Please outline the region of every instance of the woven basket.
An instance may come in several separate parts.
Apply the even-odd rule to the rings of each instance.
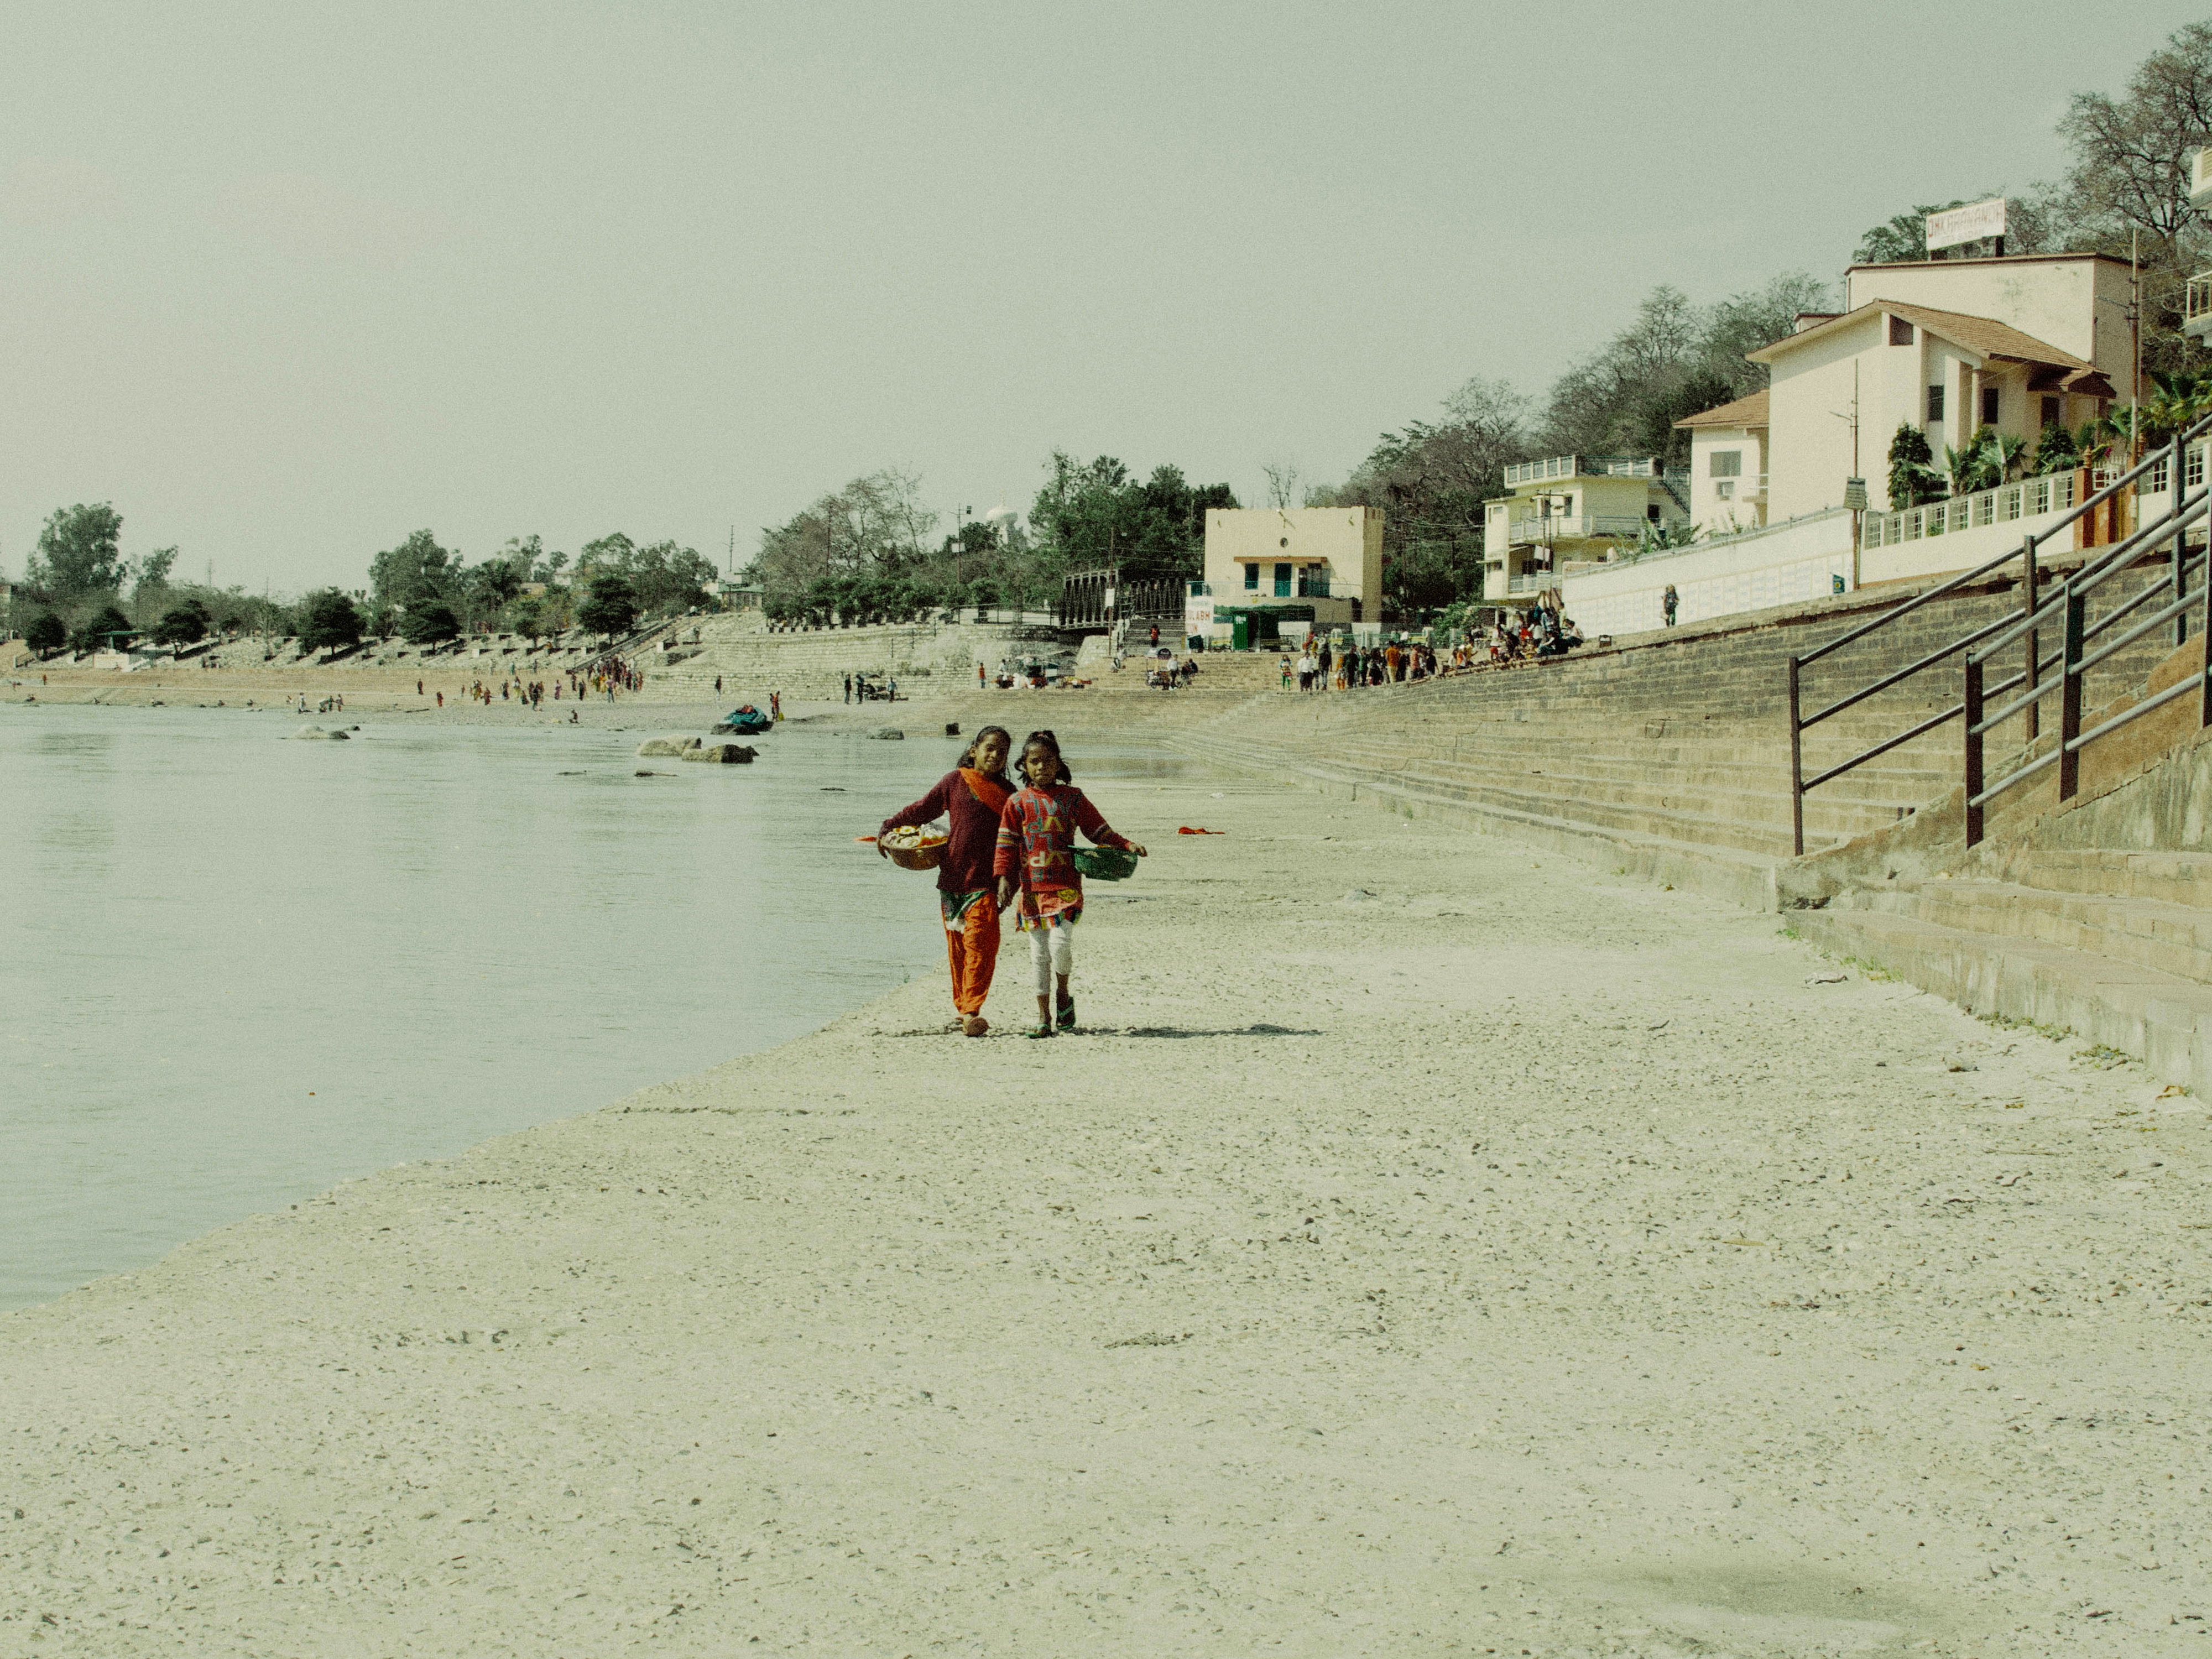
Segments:
[[[887,837],[879,843],[885,855],[902,868],[917,871],[928,871],[940,866],[945,855],[946,839],[940,832],[930,832],[938,837],[908,847],[891,843]]]
[[[1079,872],[1086,878],[1105,881],[1120,881],[1134,874],[1139,860],[1134,853],[1122,848],[1078,848],[1072,852],[1073,861]]]

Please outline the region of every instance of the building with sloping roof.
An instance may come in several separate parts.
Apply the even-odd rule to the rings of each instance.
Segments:
[[[1687,482],[1689,517],[1705,533],[1712,536],[1729,535],[1765,526],[1768,489],[1767,453],[1769,392],[1764,389],[1675,422],[1676,428],[1690,432],[1691,459]]]
[[[1867,478],[1875,506],[1883,506],[1888,447],[1899,424],[1922,428],[1939,464],[1946,448],[1965,449],[1985,427],[2033,447],[2045,425],[2075,426],[2103,411],[2132,375],[2132,343],[2122,308],[2103,303],[2125,296],[2127,266],[2101,255],[2065,255],[1853,267],[1849,280],[1850,308],[1747,355],[1770,369],[1768,516],[1793,517],[1842,505],[1847,479]]]

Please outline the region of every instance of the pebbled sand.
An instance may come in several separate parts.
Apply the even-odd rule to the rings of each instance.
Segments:
[[[2212,1652],[2204,1522],[2212,1291],[2204,1112],[2066,1041],[1992,1028],[1893,982],[1805,983],[1828,966],[1765,917],[1270,785],[1102,785],[1107,814],[1158,854],[1083,925],[1076,983],[1089,1034],[1046,1043],[943,1036],[944,988],[920,982],[799,1042],[440,1163],[389,1170],[0,1324],[0,1654],[381,1655],[2055,1654]],[[1026,951],[1011,939],[992,1013],[1018,1018]],[[914,925],[936,925],[918,878]]]

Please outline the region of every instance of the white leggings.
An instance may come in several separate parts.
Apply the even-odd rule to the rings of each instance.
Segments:
[[[1072,972],[1073,948],[1073,925],[1065,921],[1057,921],[1048,927],[1032,928],[1028,933],[1037,993],[1041,995],[1050,994],[1054,989],[1054,975],[1065,975]]]

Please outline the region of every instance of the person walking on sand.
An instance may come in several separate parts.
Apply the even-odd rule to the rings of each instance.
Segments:
[[[1021,767],[1026,783],[1006,805],[997,836],[994,862],[999,905],[1003,911],[1019,894],[1018,928],[1029,935],[1036,988],[1038,1023],[1030,1037],[1048,1039],[1055,1035],[1054,994],[1057,980],[1057,1029],[1074,1030],[1077,1012],[1070,988],[1073,931],[1084,909],[1081,878],[1073,864],[1074,833],[1079,829],[1094,844],[1126,849],[1142,858],[1147,849],[1114,831],[1073,781],[1053,732],[1033,732],[1024,742]]]
[[[878,837],[894,829],[946,817],[951,830],[937,880],[956,1013],[964,1035],[980,1038],[990,1030],[982,1011],[992,984],[1000,944],[1000,903],[994,888],[994,866],[1001,816],[1015,789],[1005,769],[1012,739],[1006,728],[989,725],[977,732],[953,771],[943,777],[923,798],[883,821]]]

